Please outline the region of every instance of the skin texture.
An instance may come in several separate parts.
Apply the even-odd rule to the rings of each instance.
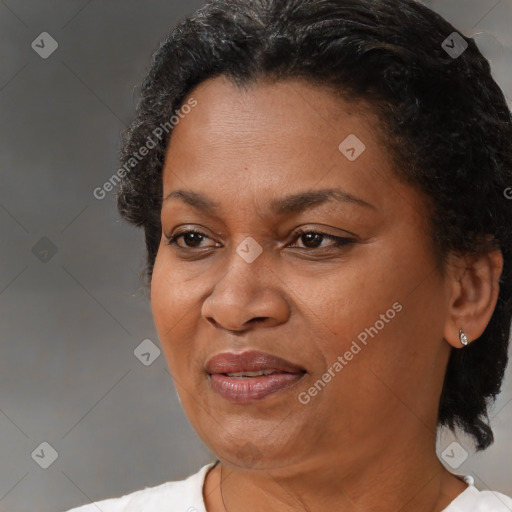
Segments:
[[[264,511],[441,511],[467,486],[444,469],[434,453],[437,411],[450,345],[460,349],[459,328],[463,328],[471,341],[482,334],[496,304],[502,259],[500,251],[474,258],[452,257],[444,275],[438,273],[427,233],[428,210],[420,193],[397,179],[386,145],[373,131],[376,121],[370,109],[303,81],[264,82],[241,90],[223,76],[201,83],[191,94],[199,103],[175,128],[169,143],[163,173],[164,199],[172,190],[183,189],[201,193],[220,204],[214,215],[201,212],[176,197],[162,203],[162,238],[154,268],[151,293],[154,322],[183,407],[197,433],[223,463],[222,493],[227,510]],[[226,351],[241,352],[252,348],[281,357],[307,370],[303,380],[252,404],[233,404],[212,391],[204,366],[211,356]],[[267,202],[300,192],[337,187],[373,205],[330,201],[291,215],[275,215]],[[360,332],[374,325],[396,302],[402,307],[361,349],[306,405],[297,400],[347,351]],[[223,511],[219,465],[207,475],[204,494],[208,512]],[[352,162],[337,147],[351,133],[364,142],[365,151]],[[236,249],[249,235],[262,247],[262,253],[250,264],[238,255]],[[356,240],[338,248],[329,238],[295,236],[298,227]],[[166,238],[186,229],[195,229],[207,235],[198,243],[182,237],[172,246]]]

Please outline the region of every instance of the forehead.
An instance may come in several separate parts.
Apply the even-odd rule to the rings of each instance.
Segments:
[[[184,101],[193,98],[197,103],[175,126],[168,145],[163,173],[164,198],[177,189],[224,192],[224,195],[280,196],[303,189],[339,187],[356,196],[355,190],[364,191],[369,203],[379,188],[389,183],[391,160],[385,145],[374,132],[377,118],[366,105],[351,101],[327,89],[301,81],[261,82],[242,89],[225,77],[216,77],[200,84]]]
[[[199,135],[212,138],[221,133],[231,139],[235,138],[242,143],[248,134],[252,138],[265,135],[275,139],[280,132],[296,133],[302,135],[313,134],[319,138],[327,138],[332,130],[340,132],[344,129],[354,128],[364,138],[371,136],[371,127],[376,125],[377,118],[372,109],[366,102],[350,99],[341,93],[335,93],[332,88],[321,87],[300,79],[273,81],[263,79],[245,86],[238,86],[226,76],[220,76],[205,81],[198,85],[183,102],[192,97],[197,101],[197,106],[189,113],[175,127],[170,140],[187,135],[189,130],[194,130],[194,136]]]

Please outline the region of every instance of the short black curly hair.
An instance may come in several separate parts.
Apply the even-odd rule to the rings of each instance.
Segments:
[[[512,184],[512,117],[502,92],[491,76],[489,63],[481,54],[472,38],[458,39],[468,45],[461,55],[447,53],[450,47],[463,49],[453,38],[454,27],[435,12],[412,0],[212,0],[176,27],[153,56],[151,68],[142,86],[136,117],[125,134],[121,157],[124,172],[118,191],[118,208],[124,219],[144,228],[147,251],[146,275],[150,280],[161,236],[162,170],[166,148],[172,129],[162,136],[165,123],[167,127],[195,86],[209,78],[224,75],[240,87],[264,79],[275,80],[298,79],[342,92],[346,97],[372,105],[396,164],[395,175],[420,190],[430,205],[431,239],[439,269],[443,273],[449,253],[474,254],[501,248],[504,260],[497,306],[482,336],[463,349],[452,348],[439,404],[438,425],[461,428],[475,438],[477,450],[486,449],[494,440],[487,409],[499,392],[507,363],[512,307],[512,200],[505,198]],[[143,157],[140,149],[151,140],[153,146]]]

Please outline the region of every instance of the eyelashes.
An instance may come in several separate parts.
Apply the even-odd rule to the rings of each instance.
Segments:
[[[167,239],[168,245],[176,245],[180,249],[192,249],[195,247],[181,247],[176,241],[182,238],[193,234],[195,238],[200,240],[209,238],[207,235],[199,231],[188,229],[190,230],[183,231],[172,236]]]
[[[293,241],[305,236],[312,235],[326,239],[330,240],[334,242],[331,246],[325,247],[315,247],[309,249],[317,249],[333,247],[335,248],[343,246],[355,242],[355,239],[346,237],[340,237],[336,236],[320,231],[309,229],[299,229],[294,235]],[[306,249],[309,247],[305,247]]]
[[[320,237],[322,243],[325,239],[334,242],[328,246],[313,247],[303,246],[305,247],[291,246],[292,248],[296,248],[309,250],[328,249],[338,248],[356,242],[355,238],[341,237],[335,236],[321,231],[310,229],[300,229],[294,233],[292,241],[296,241],[301,238],[304,243],[304,237],[309,237],[308,243],[317,241]],[[167,238],[168,245],[175,246],[176,249],[186,251],[192,251],[195,249],[200,249],[213,246],[182,246],[177,241],[181,239],[186,242],[188,236],[188,242],[196,243],[200,243],[205,240],[210,238],[203,232],[193,229],[188,229]],[[291,247],[288,243],[287,247]]]

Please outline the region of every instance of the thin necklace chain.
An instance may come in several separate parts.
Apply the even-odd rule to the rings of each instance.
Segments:
[[[223,466],[221,462],[220,479],[220,488],[221,498],[224,510],[224,512],[228,512],[227,509],[224,499],[222,486],[223,480],[222,475],[223,477]]]

